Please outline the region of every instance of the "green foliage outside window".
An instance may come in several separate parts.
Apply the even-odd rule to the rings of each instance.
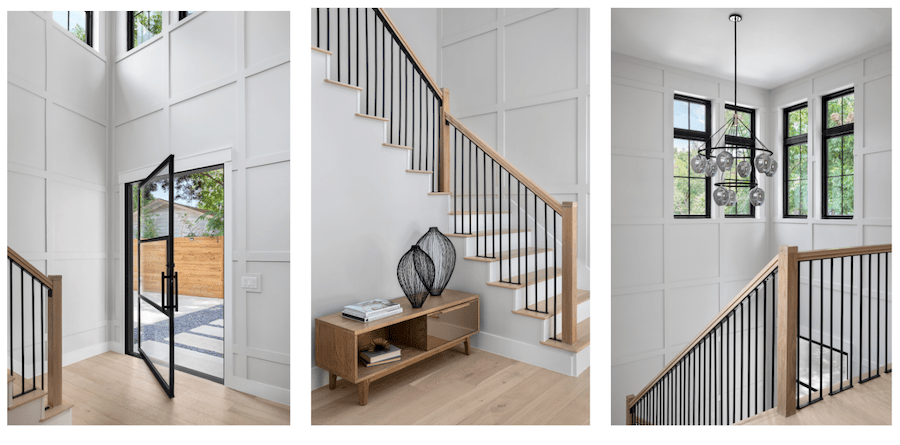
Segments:
[[[706,202],[705,175],[693,172],[689,166],[690,159],[698,154],[698,150],[703,148],[703,142],[680,139],[674,139],[674,215],[706,215]]]
[[[136,47],[161,32],[162,26],[162,11],[133,11],[133,18],[134,22],[132,31],[133,33],[133,47]]]

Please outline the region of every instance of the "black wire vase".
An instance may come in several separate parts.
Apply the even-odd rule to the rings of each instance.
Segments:
[[[434,283],[435,275],[435,266],[430,256],[417,245],[413,245],[401,258],[397,270],[397,278],[402,289],[413,308],[419,308],[423,305],[429,294],[429,290]]]
[[[456,258],[456,251],[454,246],[450,240],[435,227],[431,227],[428,232],[419,239],[417,244],[424,252],[428,254],[434,263],[435,271],[434,283],[429,289],[430,294],[434,296],[440,296],[448,283],[455,268]]]

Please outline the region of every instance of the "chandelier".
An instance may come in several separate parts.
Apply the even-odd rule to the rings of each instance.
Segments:
[[[772,157],[773,152],[767,148],[752,132],[736,110],[728,120],[711,136],[710,141],[716,141],[712,146],[698,150],[699,154],[691,159],[691,168],[694,172],[714,179],[718,173],[721,181],[713,183],[716,187],[712,194],[714,202],[719,206],[733,206],[737,204],[736,188],[749,188],[749,202],[756,207],[762,205],[765,199],[765,191],[757,185],[756,174],[761,173],[771,178],[777,170],[778,164]],[[724,174],[732,169],[734,162],[734,157],[731,151],[741,149],[759,153],[752,163],[746,160],[739,162],[736,167],[737,176],[727,179]],[[734,81],[734,104],[737,108],[737,23],[743,19],[739,14],[731,14],[728,19],[734,23],[735,60]],[[742,134],[751,134],[753,139],[749,142],[742,138],[737,137]]]

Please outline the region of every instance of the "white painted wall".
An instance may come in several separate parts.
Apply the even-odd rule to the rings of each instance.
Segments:
[[[617,185],[610,204],[612,215],[612,400],[612,423],[623,424],[625,395],[637,393],[707,324],[774,255],[767,246],[766,209],[758,209],[756,219],[725,219],[723,207],[712,206],[713,218],[706,220],[676,220],[673,216],[673,97],[675,92],[711,100],[713,108],[713,132],[723,123],[725,103],[733,101],[733,81],[719,79],[613,53],[611,71],[612,134],[611,141],[612,183]],[[758,137],[765,142],[769,136],[768,91],[738,84],[738,104],[756,109]],[[771,198],[773,188],[771,178],[766,178],[762,185]]]
[[[589,9],[534,9],[456,8],[438,10],[439,54],[436,81],[450,91],[450,110],[453,115],[543,188],[560,201],[578,201],[578,280],[580,288],[589,289],[590,237],[588,216],[590,210],[588,109],[590,97],[588,47]]]
[[[231,357],[226,359],[226,386],[289,405],[290,376],[289,263],[290,224],[289,219],[289,119],[290,47],[289,12],[198,12],[179,22],[175,11],[166,13],[162,34],[125,53],[125,12],[115,13],[116,47],[113,70],[114,147],[111,163],[116,176],[158,165],[168,154],[175,154],[176,172],[196,158],[226,150],[232,162],[231,180],[227,187],[232,209],[231,237],[232,273],[231,313],[226,321],[226,331],[231,330]],[[118,350],[124,350],[124,307],[120,289],[124,287],[124,268],[116,267],[116,291],[110,292],[109,304],[116,304],[114,337]],[[240,277],[246,273],[261,273],[261,293],[241,290]],[[117,191],[112,218],[118,221],[124,212],[124,200]],[[123,252],[124,227],[116,235],[117,256]]]
[[[438,25],[438,9],[432,8],[385,8],[386,13],[401,32],[424,67],[434,78],[438,73],[438,55],[439,35],[435,32]],[[441,85],[437,78],[434,79]]]
[[[50,12],[9,12],[8,17],[7,180],[8,244],[45,274],[63,275],[63,362],[68,364],[108,349],[107,325],[111,315],[108,304],[110,261],[107,214],[109,182],[108,177],[109,149],[106,138],[108,118],[107,100],[107,55],[81,42],[54,21]],[[106,35],[101,26],[95,38],[95,46],[102,50]],[[97,21],[106,20],[106,12],[97,12]]]

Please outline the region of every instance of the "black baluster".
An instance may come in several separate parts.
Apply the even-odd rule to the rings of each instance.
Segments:
[[[40,307],[41,305],[40,318],[41,325],[40,334],[40,341],[42,353],[41,355],[42,357],[41,363],[42,371],[41,375],[42,379],[42,389],[46,389],[44,378],[45,374],[44,363],[45,354],[43,337],[44,325],[43,319],[44,321],[44,311],[43,300],[44,302],[43,290],[44,286],[41,283],[41,288]]]
[[[385,27],[383,21],[379,20],[381,24],[382,28],[382,100],[382,117],[386,117],[385,108],[386,97],[385,80],[386,79],[385,72],[385,65],[386,61],[385,54]],[[377,102],[377,96],[376,99]]]
[[[347,8],[347,66],[348,70],[347,81],[347,85],[352,84],[351,73],[351,48],[352,44],[350,39],[351,31],[351,27],[350,8]]]
[[[365,36],[366,50],[365,48],[366,63],[366,114],[369,115],[369,95],[370,91],[369,72],[369,45],[368,36],[369,38],[368,25],[369,22],[368,17],[368,8],[365,8],[365,31],[366,37]],[[377,47],[377,41],[376,44]]]
[[[767,410],[766,405],[766,374],[767,366],[766,368],[767,343],[766,339],[767,335],[767,289],[770,275],[763,283],[763,365],[762,369],[763,375],[763,387],[762,391],[763,403],[763,411]]]
[[[330,9],[332,8],[326,8],[326,31],[327,29],[326,36],[327,50],[330,51]]]
[[[890,337],[889,333],[890,327],[888,319],[889,313],[887,302],[886,301],[885,322],[886,320],[885,339],[885,373],[891,373],[892,369],[887,368],[888,364],[888,360],[889,342]],[[889,256],[890,252],[885,252],[885,269],[886,273],[885,278],[885,283],[886,297],[889,291],[889,287],[888,283],[890,274],[889,261]]]
[[[35,337],[34,333],[35,327],[34,319],[35,315],[35,294],[34,283],[35,279],[34,276],[29,273],[32,277],[32,307],[31,305],[32,313],[31,318],[32,350],[32,362],[33,366],[32,381],[33,388],[31,389],[36,389],[36,346],[34,341]],[[24,387],[24,373],[23,375],[23,389]],[[24,307],[23,310],[24,313]]]
[[[458,131],[454,126],[454,155],[453,170],[454,188],[453,193],[454,219],[454,233],[460,233],[464,232],[457,227],[457,221],[461,222],[463,220],[463,216],[457,210],[457,198],[462,199],[459,186],[460,180],[456,173],[457,166],[460,162],[458,158],[461,153],[461,149],[457,148],[457,143],[456,136]],[[464,168],[459,170],[464,174]]]
[[[512,251],[511,242],[512,227],[511,198],[511,175],[507,170],[507,187],[508,205],[507,207],[509,216],[508,217],[508,248],[509,252],[508,259],[508,277],[510,284],[512,278],[511,271],[511,267],[512,259],[511,255]],[[502,200],[501,202],[501,211],[502,209]]]
[[[21,371],[20,375],[22,379],[22,392],[24,393],[26,375],[24,366],[25,360],[24,323],[24,269],[20,264],[20,317],[21,319],[20,324],[21,356]]]
[[[877,253],[877,258],[876,301],[877,306],[876,317],[876,350],[875,348],[876,356],[876,377],[880,375],[880,304],[880,259],[881,253]]]
[[[316,8],[316,34],[317,32],[316,41],[316,47],[320,49],[320,8]]]
[[[755,344],[755,357],[753,365],[753,369],[757,372],[755,373],[756,379],[752,381],[756,384],[756,392],[754,392],[754,414],[758,414],[758,396],[759,390],[758,386],[759,374],[759,330],[758,328],[759,324],[758,320],[759,316],[759,301],[758,288],[754,290],[755,302],[755,322],[752,326],[756,327],[756,332],[754,336]]]
[[[545,242],[545,281],[545,311],[549,314],[549,281],[550,279],[549,274],[549,264],[547,260],[547,254],[546,250],[547,246],[548,227],[547,222],[547,206],[545,202],[544,216]],[[537,242],[536,244],[535,255],[535,259],[537,263]],[[537,197],[535,194],[535,207],[537,210]],[[556,338],[556,330],[553,333],[553,338]],[[555,278],[555,269],[554,271],[554,280]],[[556,318],[554,313],[554,322]],[[537,218],[537,211],[536,216]]]
[[[336,56],[337,62],[337,71],[338,77],[337,81],[340,82],[341,80],[341,64],[340,59],[341,43],[340,34],[341,36],[340,27],[340,14],[339,12],[340,8],[335,8],[337,9],[336,13],[337,23],[337,58]]]
[[[822,393],[824,389],[823,384],[823,363],[824,353],[823,355],[824,333],[824,264],[823,259],[820,259],[820,339],[819,345],[820,349],[820,357],[818,361],[820,370],[820,382],[818,389],[820,393],[819,398],[823,397]],[[810,388],[810,398],[812,395],[812,388]],[[812,343],[812,337],[810,334],[809,338]],[[812,382],[810,377],[810,387]],[[809,403],[813,403],[811,399]]]
[[[359,86],[360,82],[359,73],[360,58],[359,53],[360,42],[359,33],[359,8],[356,8],[356,35],[357,39],[356,52],[356,86]],[[350,77],[349,72],[348,74],[348,80]],[[349,37],[348,42],[349,44]],[[348,22],[349,25],[349,19]],[[349,28],[348,31],[349,34]]]
[[[833,296],[834,278],[833,279],[834,270],[833,257],[830,260],[830,282],[829,280],[830,294],[829,319],[830,325],[830,333],[829,342],[830,346],[829,357],[829,384],[830,382],[829,394],[833,392],[833,360],[834,348],[833,342],[834,312],[833,304],[834,300]],[[819,394],[824,397],[824,392]],[[819,390],[824,391],[824,387]]]
[[[472,175],[473,170],[472,167],[473,153],[472,142],[473,141],[469,140],[469,171],[470,171],[468,192],[469,202],[467,211],[469,219],[468,231],[470,235],[473,233],[472,230],[473,225],[472,222]],[[477,239],[476,241],[476,255],[477,253]]]

